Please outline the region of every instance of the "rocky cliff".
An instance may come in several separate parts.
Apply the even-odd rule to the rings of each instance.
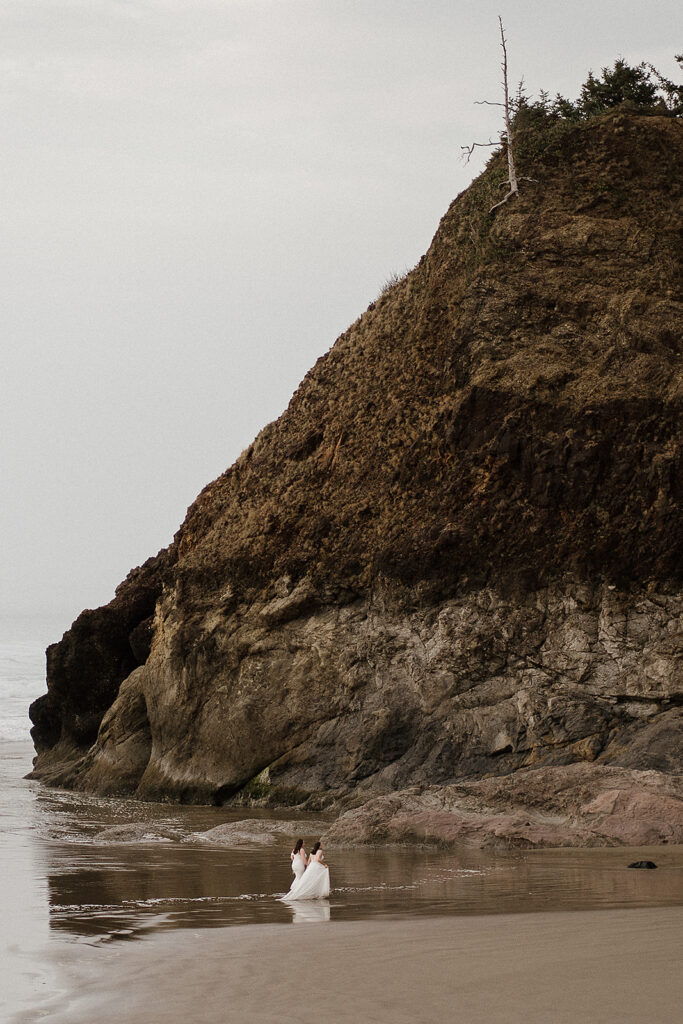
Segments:
[[[670,775],[680,768],[683,599],[681,595],[681,472],[680,205],[681,129],[678,120],[621,113],[586,123],[556,125],[526,133],[517,156],[530,182],[522,197],[489,214],[506,173],[501,156],[451,205],[419,266],[379,297],[310,370],[280,420],[267,426],[237,462],[198,496],[171,547],[128,576],[110,606],[82,614],[62,641],[48,650],[48,693],[32,706],[37,776],[56,784],[150,799],[221,802],[247,798],[313,807],[356,805],[408,787],[442,785],[588,762]]]

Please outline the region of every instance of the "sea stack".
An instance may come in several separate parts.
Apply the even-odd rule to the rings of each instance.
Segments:
[[[681,427],[683,407],[680,282],[682,131],[677,119],[618,111],[594,120],[531,132],[519,142],[522,194],[490,214],[506,175],[502,154],[450,205],[425,256],[411,272],[380,295],[307,374],[281,418],[267,426],[231,468],[199,494],[170,547],[127,576],[109,606],[82,614],[48,654],[48,692],[32,705],[35,776],[56,785],[150,800],[221,803],[238,799],[319,809],[379,808],[395,816],[407,791],[413,816],[428,804],[451,814],[455,787],[470,799],[559,807],[557,795],[570,783],[577,842],[593,842],[583,826],[606,808],[605,793],[654,793],[627,813],[651,824],[639,841],[682,841],[683,823],[671,818],[681,751],[682,631]],[[615,830],[594,841],[626,842],[636,834]],[[374,824],[354,839],[382,838]]]

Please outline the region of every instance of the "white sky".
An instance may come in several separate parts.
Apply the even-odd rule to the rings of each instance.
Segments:
[[[0,382],[0,611],[58,612],[66,627],[82,608],[106,602],[128,570],[168,543],[198,491],[227,467],[265,424],[280,414],[308,368],[375,297],[387,276],[415,264],[427,247],[446,207],[482,165],[462,165],[459,146],[496,132],[498,111],[473,102],[499,96],[498,12],[506,24],[512,80],[575,98],[589,68],[597,71],[618,56],[654,62],[668,77],[678,77],[673,54],[683,48],[674,0],[550,3],[533,0],[365,0],[0,0],[0,116],[3,129]]]

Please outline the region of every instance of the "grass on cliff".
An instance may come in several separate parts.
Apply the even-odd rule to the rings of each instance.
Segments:
[[[269,774],[269,768],[266,768],[256,776],[247,782],[242,789],[240,794],[244,801],[248,803],[255,803],[265,800],[268,796],[271,788]]]

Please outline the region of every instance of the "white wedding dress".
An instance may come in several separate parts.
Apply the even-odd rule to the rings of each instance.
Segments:
[[[282,899],[287,900],[305,900],[325,898],[330,894],[329,869],[317,860],[312,860],[304,871],[293,883],[289,891]],[[292,866],[294,871],[294,863]]]
[[[307,868],[299,852],[293,855],[291,862],[292,871],[295,876],[289,891],[282,899],[286,899],[290,898],[298,885]]]
[[[301,877],[306,869],[306,865],[303,860],[299,852],[298,852],[293,856],[291,864],[293,873],[295,877],[293,882],[292,887],[300,881]]]

